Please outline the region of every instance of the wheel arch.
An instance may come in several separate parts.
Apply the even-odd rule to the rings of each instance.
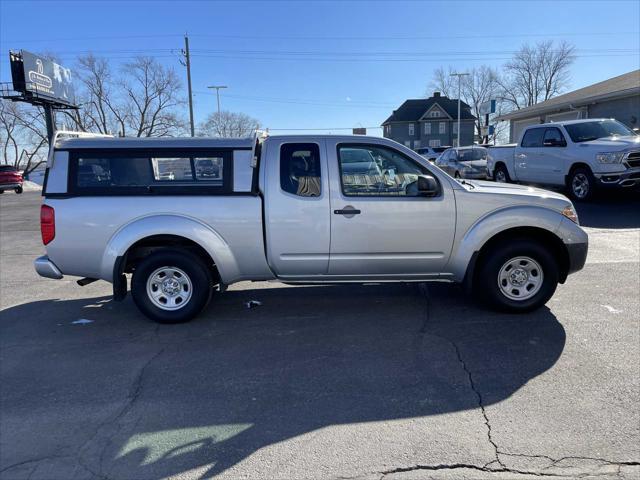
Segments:
[[[584,168],[588,170],[592,175],[594,173],[593,172],[590,165],[584,162],[574,162],[570,167],[566,175],[565,176],[565,185],[568,185],[569,179],[571,175],[576,169],[580,168]]]
[[[238,272],[237,262],[229,246],[217,232],[208,226],[194,219],[176,215],[155,215],[134,220],[121,228],[111,238],[104,253],[101,264],[101,270],[102,278],[108,281],[118,281],[121,274],[131,269],[141,256],[159,248],[174,247],[184,248],[204,259],[214,270],[218,279],[225,284],[225,279],[235,277]]]
[[[455,280],[463,282],[467,287],[472,282],[476,265],[494,244],[512,237],[523,237],[548,242],[559,262],[560,270],[560,279],[564,283],[569,269],[569,255],[562,239],[557,233],[564,217],[557,212],[547,208],[532,206],[521,206],[495,211],[479,220],[471,227],[457,243],[450,262],[449,269]]]
[[[486,241],[479,250],[475,252],[465,274],[465,286],[471,288],[474,283],[477,279],[478,266],[482,264],[490,253],[501,243],[517,239],[528,239],[533,240],[543,245],[550,250],[552,254],[558,263],[560,283],[564,283],[569,273],[570,263],[569,253],[564,243],[557,235],[550,231],[543,228],[526,226],[510,228],[497,233]]]

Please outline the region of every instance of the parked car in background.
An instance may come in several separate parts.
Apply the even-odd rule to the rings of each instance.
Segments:
[[[133,301],[146,316],[162,323],[184,322],[199,314],[214,292],[223,292],[228,285],[241,281],[279,280],[286,283],[419,282],[432,280],[462,283],[495,308],[517,312],[527,312],[545,304],[569,274],[584,267],[588,241],[570,201],[561,194],[515,185],[506,186],[488,182],[458,182],[415,152],[390,140],[376,136],[270,136],[266,140],[189,138],[161,139],[72,139],[56,142],[49,160],[41,214],[41,231],[47,254],[35,260],[35,270],[44,277],[60,279],[64,274],[84,277],[81,286],[99,278],[112,283],[116,301],[127,296],[130,273]],[[188,177],[168,181],[158,178],[166,164],[190,166],[198,158],[207,158],[222,166],[219,179],[199,178],[195,171]],[[86,178],[79,167],[99,164],[107,174],[94,170],[94,179]],[[468,155],[480,154],[480,149],[462,150]]]
[[[447,146],[442,146],[438,147],[421,147],[416,149],[416,152],[431,162],[435,162],[440,155],[446,150],[451,147]]]
[[[611,119],[585,119],[535,125],[525,128],[517,144],[512,147],[490,148],[487,166],[487,175],[499,182],[518,182],[565,187],[569,194],[576,200],[587,200],[593,197],[597,189],[612,188],[625,188],[640,186],[640,136],[618,121]]]
[[[440,168],[455,178],[478,179],[487,179],[486,169],[487,163],[487,149],[480,146],[468,146],[470,147],[450,148],[442,153],[435,163]]]
[[[0,165],[0,194],[7,190],[13,190],[16,194],[21,194],[23,190],[23,174],[14,167],[10,165]]]

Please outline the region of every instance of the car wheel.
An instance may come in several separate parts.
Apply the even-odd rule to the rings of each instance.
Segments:
[[[213,290],[211,274],[200,258],[188,252],[180,250],[160,250],[148,256],[137,265],[133,274],[131,290],[135,304],[144,315],[156,322],[166,324],[187,322],[199,314],[210,300]]]
[[[494,174],[494,180],[495,182],[504,183],[510,183],[511,180],[508,172],[505,166],[501,165],[497,165],[495,169]]]
[[[15,191],[16,194],[21,194],[23,192],[23,188],[24,187],[20,186],[16,188]]]
[[[595,179],[589,169],[580,167],[573,170],[570,174],[568,180],[568,185],[567,185],[571,198],[578,201],[586,201],[592,199],[595,193]]]
[[[495,309],[517,313],[530,311],[538,308],[545,304],[555,292],[559,279],[559,272],[556,260],[552,254],[538,242],[525,239],[516,239],[498,244],[483,258],[474,283],[477,297]]]
[[[4,190],[0,190],[0,194],[4,194]]]

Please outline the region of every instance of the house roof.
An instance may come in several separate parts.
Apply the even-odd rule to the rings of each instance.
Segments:
[[[445,96],[433,97],[425,99],[408,99],[384,121],[382,125],[392,122],[404,122],[417,121],[436,103],[453,119],[457,119],[457,113],[458,103],[457,99],[451,99]],[[471,114],[469,105],[461,101],[461,120],[471,120],[476,118]]]
[[[499,116],[496,120],[509,120],[532,116],[538,114],[543,114],[587,104],[608,99],[623,97],[631,95],[640,95],[640,70],[636,70],[556,97],[534,105]]]

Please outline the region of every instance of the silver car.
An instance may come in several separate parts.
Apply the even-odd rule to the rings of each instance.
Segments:
[[[436,165],[455,178],[478,179],[486,179],[487,155],[487,149],[479,146],[468,146],[470,147],[451,148],[442,153],[440,157],[436,160]]]

